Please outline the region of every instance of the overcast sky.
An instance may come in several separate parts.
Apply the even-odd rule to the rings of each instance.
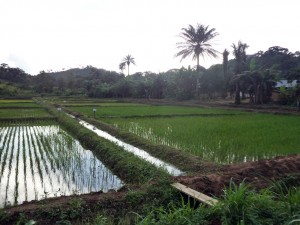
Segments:
[[[253,54],[260,50],[265,51],[270,47],[276,45],[287,48],[292,52],[300,50],[300,29],[299,25],[300,17],[300,2],[296,0],[180,0],[0,0],[0,63],[6,63],[13,67],[19,67],[33,75],[42,70],[59,70],[90,65],[108,70],[120,71],[118,66],[124,56],[130,54],[135,58],[136,66],[130,66],[131,73],[148,71],[163,72],[173,68],[178,68],[189,65],[194,66],[196,62],[189,58],[181,61],[173,55],[178,51],[175,44],[181,40],[178,36],[182,28],[200,23],[216,29],[219,34],[215,39],[215,49],[221,52],[226,48],[231,52],[231,45],[241,40],[250,46],[247,50],[247,54]],[[201,59],[199,63],[207,69],[211,64],[222,63],[222,55],[217,59]]]

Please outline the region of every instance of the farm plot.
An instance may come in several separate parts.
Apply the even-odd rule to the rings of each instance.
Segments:
[[[300,122],[299,117],[295,116],[270,115],[266,114],[242,113],[230,116],[188,117],[160,118],[102,118],[103,121],[113,125],[118,128],[135,134],[149,140],[155,144],[166,145],[185,151],[190,152],[207,160],[226,164],[240,162],[253,161],[270,158],[280,155],[285,155],[293,153],[300,153]],[[124,113],[121,110],[119,114]]]
[[[38,200],[49,197],[65,195],[78,194],[100,191],[106,191],[110,189],[118,189],[123,185],[121,180],[117,177],[96,158],[91,151],[84,149],[79,142],[60,128],[57,124],[44,126],[45,125],[20,125],[10,126],[2,123],[0,126],[0,207],[19,204],[25,201]]]
[[[6,120],[22,119],[31,118],[29,119],[44,118],[52,118],[52,116],[43,108],[42,107],[31,100],[0,100],[0,119],[8,121]]]
[[[9,108],[1,109],[0,107],[0,119],[4,118],[8,119],[9,118],[30,118],[47,117],[51,117],[47,111],[45,109],[41,108],[17,108],[19,109],[13,108]]]
[[[170,106],[165,106],[145,105],[141,104],[121,103],[108,103],[106,104],[102,104],[100,107],[96,105],[91,107],[85,106],[69,107],[70,110],[78,112],[84,115],[92,117],[94,108],[97,110],[95,114],[96,118],[107,117],[163,117],[186,116],[211,116],[224,115],[224,114],[228,115],[242,113],[242,112],[226,110],[219,109],[201,108],[190,107]]]
[[[31,100],[0,100],[0,108],[7,108],[12,107],[10,108],[23,107],[40,107],[40,106]]]

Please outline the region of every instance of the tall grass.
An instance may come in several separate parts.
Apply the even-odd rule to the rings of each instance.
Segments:
[[[206,207],[202,205],[198,207],[195,205],[191,205],[190,200],[186,203],[182,202],[181,207],[174,203],[170,204],[166,207],[161,207],[153,210],[145,216],[138,215],[137,224],[141,225],[160,224],[209,224],[240,225],[253,225],[262,224],[266,225],[273,224],[297,224],[300,213],[300,208],[292,212],[289,210],[293,204],[287,199],[287,195],[281,193],[280,198],[268,189],[257,192],[252,190],[243,182],[237,185],[231,182],[230,186],[224,190],[223,196],[219,198],[219,203],[212,207]],[[294,187],[297,193],[300,189],[295,187]]]

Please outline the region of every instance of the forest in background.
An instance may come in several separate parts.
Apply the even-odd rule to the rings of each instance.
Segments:
[[[36,76],[28,74],[19,68],[13,68],[3,62],[0,66],[0,97],[26,97],[52,95],[59,96],[84,96],[96,98],[146,98],[161,99],[165,98],[181,100],[199,99],[203,100],[221,98],[228,98],[235,95],[240,94],[242,98],[247,96],[252,104],[260,104],[272,101],[271,96],[278,81],[282,80],[297,81],[296,87],[287,88],[281,87],[276,90],[279,94],[279,103],[284,104],[297,104],[297,98],[299,98],[300,66],[300,51],[293,53],[286,48],[276,46],[272,46],[266,52],[260,51],[253,55],[245,55],[244,60],[240,61],[237,57],[231,60],[226,60],[225,50],[223,54],[223,64],[216,64],[207,69],[203,67],[197,68],[193,67],[174,69],[157,74],[149,71],[143,72],[138,72],[131,75],[125,76],[123,72],[108,71],[91,66],[83,68],[76,68],[63,71],[54,72],[50,71],[42,71]]]

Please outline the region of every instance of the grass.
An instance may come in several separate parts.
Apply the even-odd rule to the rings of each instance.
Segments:
[[[174,205],[174,203],[169,204],[167,207],[162,207],[154,210],[145,216],[139,216],[137,224],[141,225],[160,224],[192,224],[219,224],[230,225],[234,224],[241,225],[249,224],[253,225],[260,224],[297,224],[300,214],[299,199],[295,200],[295,203],[299,205],[296,210],[292,211],[288,210],[294,205],[287,200],[287,194],[281,193],[279,199],[277,194],[267,189],[257,192],[250,189],[244,182],[238,185],[231,182],[230,186],[224,190],[223,196],[219,199],[219,203],[215,206],[208,208],[201,205],[199,207],[195,207],[189,200],[186,204],[183,200],[181,205]],[[299,192],[299,188],[294,187],[297,193]]]
[[[248,161],[252,161],[265,158],[270,158],[279,155],[284,155],[300,152],[300,141],[299,137],[300,129],[300,121],[298,116],[290,116],[263,114],[244,113],[232,116],[206,117],[187,117],[165,118],[116,118],[110,119],[106,118],[102,118],[102,120],[121,129],[135,134],[156,144],[168,145],[204,158],[211,161],[223,163],[230,163]]]

